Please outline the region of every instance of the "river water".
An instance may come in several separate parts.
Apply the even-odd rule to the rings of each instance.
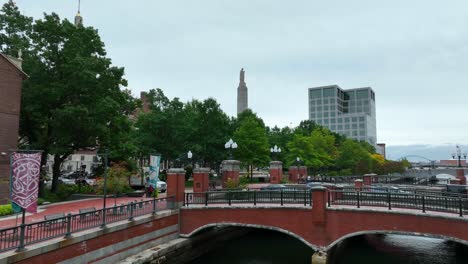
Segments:
[[[328,264],[391,264],[468,264],[468,247],[457,243],[431,238],[394,235],[366,235],[351,238],[344,241],[333,248],[329,255]],[[197,264],[297,264],[311,264],[311,258],[313,251],[300,241],[288,235],[273,231],[263,230],[255,230],[242,237],[229,241],[190,263]]]

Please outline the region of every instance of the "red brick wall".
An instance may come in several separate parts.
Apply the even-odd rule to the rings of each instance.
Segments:
[[[347,235],[359,232],[370,232],[378,231],[412,233],[430,234],[456,238],[468,241],[468,223],[466,219],[448,218],[403,214],[387,212],[344,210],[327,210],[323,208],[324,204],[317,205],[319,201],[314,200],[315,209],[273,208],[243,208],[239,209],[221,208],[191,209],[181,209],[180,234],[187,235],[206,224],[221,223],[232,223],[258,225],[278,228],[291,232],[307,241],[312,245],[326,247],[343,237]],[[320,221],[323,216],[326,221]]]
[[[20,110],[21,92],[22,81],[23,77],[16,67],[14,66],[2,56],[0,56],[0,153],[3,152],[9,153],[8,150],[12,149],[16,149],[18,137],[19,117]],[[3,204],[7,202],[9,198],[9,179],[10,175],[9,160],[9,156],[0,156],[0,204]]]
[[[125,229],[87,240],[85,246],[82,246],[82,242],[68,246],[46,253],[21,261],[16,263],[24,263],[45,264],[61,262],[72,258],[110,245],[155,231],[167,227],[178,224],[178,215],[173,215],[168,217],[163,218],[153,221],[152,224],[142,224],[129,228]]]

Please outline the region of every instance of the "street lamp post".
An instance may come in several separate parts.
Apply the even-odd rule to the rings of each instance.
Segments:
[[[465,152],[462,154],[462,152],[461,147],[458,145],[456,145],[456,152],[452,153],[452,157],[453,159],[458,158],[458,165],[456,166],[461,167],[463,166],[461,164],[461,160],[462,156],[466,161],[467,153]]]
[[[105,169],[104,174],[104,182],[103,193],[104,197],[103,202],[102,223],[101,227],[104,228],[106,224],[106,207],[107,189],[107,183],[108,165],[108,153],[106,152],[100,155],[103,156],[104,160]]]
[[[234,142],[231,138],[227,143],[226,141],[225,148],[228,149],[229,149],[229,157],[232,161],[233,158],[233,155],[232,154],[233,150],[237,149],[238,146],[236,142]]]
[[[270,152],[272,153],[273,159],[274,160],[278,159],[277,158],[278,153],[281,153],[281,148],[277,147],[277,145],[276,145],[272,148],[270,148]]]
[[[298,157],[296,157],[297,174],[297,176],[298,181],[301,181],[300,176],[300,165],[299,167],[300,163],[300,158]]]

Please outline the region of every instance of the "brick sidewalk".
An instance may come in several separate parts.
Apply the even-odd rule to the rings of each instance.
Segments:
[[[43,205],[38,207],[38,212],[34,214],[26,213],[26,223],[38,222],[44,220],[44,216],[53,214],[62,213],[66,214],[70,213],[75,214],[79,213],[80,208],[81,209],[93,207],[97,209],[103,209],[103,198],[94,198],[82,200],[72,201]],[[15,215],[7,217],[0,219],[0,229],[5,228],[16,226],[21,224],[21,212],[17,216]],[[120,197],[116,199],[116,205],[126,204],[130,202],[137,201],[146,200],[150,200],[153,198],[137,197]],[[106,207],[110,207],[114,206],[114,198],[108,197],[106,201]],[[162,198],[167,197],[165,193],[158,195],[158,198]]]

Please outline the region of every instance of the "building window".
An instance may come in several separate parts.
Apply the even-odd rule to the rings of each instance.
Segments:
[[[318,112],[322,111],[322,107],[321,106],[317,106],[317,108],[316,108]]]
[[[354,129],[357,129],[357,124],[352,124],[352,128]]]
[[[354,137],[358,136],[358,133],[355,129],[353,132],[353,136],[356,136]]]
[[[360,136],[365,136],[365,131],[364,130],[360,130],[359,133]]]
[[[350,122],[350,118],[349,117],[345,117],[345,123],[349,123]]]
[[[310,116],[313,120],[316,116],[316,114],[315,113],[311,113]]]
[[[338,130],[342,130],[343,129],[343,125],[338,125]]]
[[[352,117],[352,122],[357,122],[357,118],[356,117]]]
[[[360,90],[356,91],[356,98],[359,99],[368,99],[369,95],[368,97],[368,90]]]
[[[346,124],[345,127],[345,129],[350,129],[350,125],[348,124]]]
[[[85,156],[82,155],[81,157],[81,161],[84,161],[85,160]]]
[[[362,128],[366,128],[365,127],[364,123],[360,123],[359,126],[359,128],[364,129]]]
[[[364,117],[362,115],[360,118],[359,116],[359,121],[362,122],[364,122]]]
[[[323,105],[323,110],[326,111],[327,111],[329,110],[329,106],[325,105],[324,107]]]
[[[323,91],[323,97],[334,97],[335,95],[335,88],[324,88]]]
[[[328,115],[329,117],[328,112],[324,112],[323,115],[323,117],[328,117]]]
[[[334,124],[336,123],[336,119],[332,118],[331,120],[330,118],[330,123],[333,124]]]
[[[328,119],[324,119],[323,122],[324,124],[328,125],[329,124],[329,120]]]
[[[331,125],[330,128],[331,130],[335,131],[336,129],[336,125]]]
[[[328,104],[328,99],[324,98],[326,99],[323,99],[323,104]]]
[[[333,117],[335,117],[336,113],[335,115],[335,112],[330,112],[330,116]]]
[[[320,98],[321,96],[321,89],[316,89],[318,90],[310,90],[309,93],[310,97],[313,98]]]

